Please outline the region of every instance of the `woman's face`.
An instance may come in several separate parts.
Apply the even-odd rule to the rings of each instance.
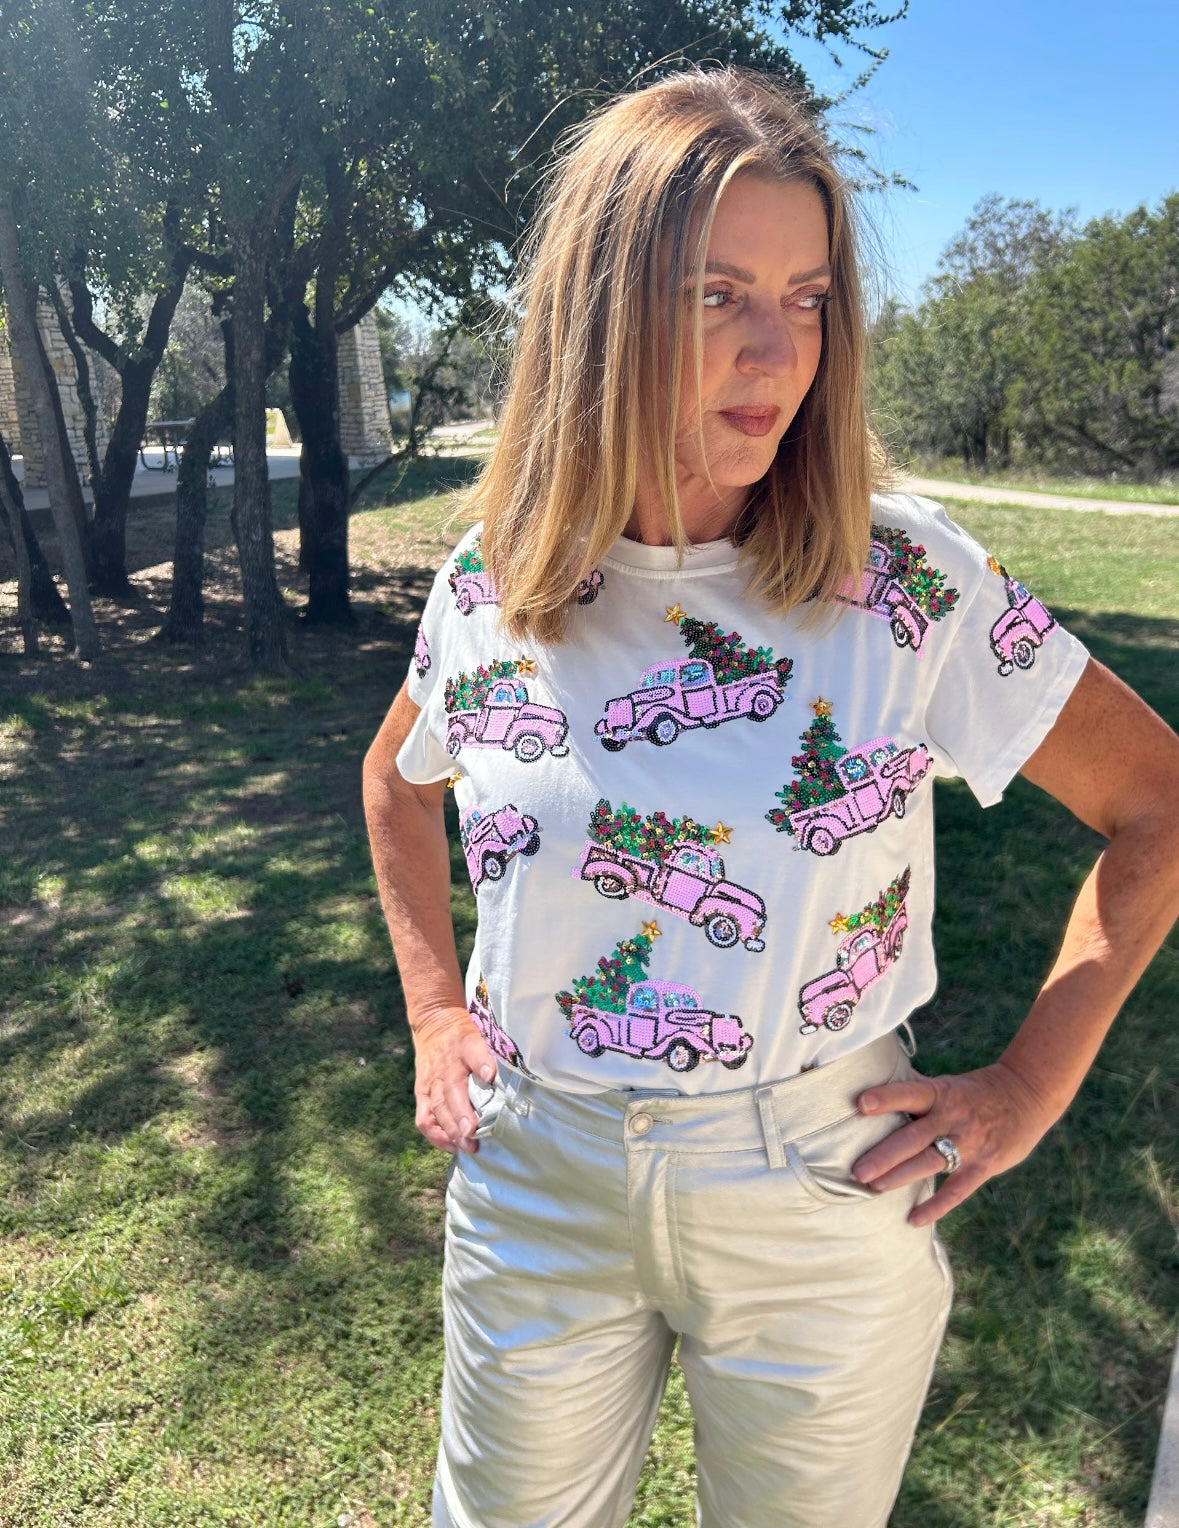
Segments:
[[[703,310],[699,393],[690,339],[697,288],[693,282],[683,294],[688,341],[675,443],[678,491],[686,530],[693,541],[724,536],[741,511],[749,488],[768,472],[782,437],[815,378],[822,347],[822,310],[831,285],[827,220],[821,196],[809,183],[779,182],[751,174],[738,176],[723,193],[716,212],[699,286]],[[655,510],[641,492],[637,519],[645,540],[650,538],[646,520]]]

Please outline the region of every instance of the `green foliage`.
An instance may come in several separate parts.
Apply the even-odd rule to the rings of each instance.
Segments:
[[[942,258],[940,270],[914,312],[888,305],[878,325],[870,391],[874,413],[882,432],[903,452],[960,455],[966,467],[1005,466],[1013,456],[1030,465],[1154,478],[1179,466],[1179,363],[1173,337],[1179,324],[1179,193],[1174,193],[1155,211],[1139,208],[1125,218],[1101,217],[1079,230],[1068,216],[1055,216],[1030,203],[986,198]]]
[[[680,633],[687,646],[690,657],[711,663],[717,683],[726,683],[763,673],[775,672],[782,687],[788,681],[794,662],[789,658],[775,659],[771,648],[748,648],[737,632],[723,633],[718,624],[684,616],[679,623]]]
[[[675,844],[681,842],[703,844],[707,842],[707,830],[688,816],[669,818],[661,810],[645,816],[623,802],[615,811],[608,799],[602,798],[595,805],[588,824],[588,835],[594,841],[624,853],[657,863],[663,861]]]
[[[620,1015],[626,1012],[628,992],[632,985],[646,979],[654,936],[641,932],[632,938],[619,940],[610,957],[600,957],[595,973],[574,979],[571,991],[564,990],[556,994],[556,1001],[567,1020],[570,1016],[575,1003]]]
[[[477,537],[469,546],[455,556],[455,573],[477,573],[483,571],[484,567],[481,552],[481,539]]]
[[[444,689],[444,707],[447,712],[476,710],[485,704],[491,687],[495,681],[514,677],[519,673],[516,662],[509,660],[497,660],[486,666],[480,665],[473,674],[463,673],[447,678]]]

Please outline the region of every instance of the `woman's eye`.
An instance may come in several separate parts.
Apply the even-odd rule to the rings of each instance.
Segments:
[[[720,309],[727,305],[731,297],[731,293],[725,289],[704,291],[701,300],[702,307],[709,309]]]
[[[795,300],[798,306],[807,312],[819,312],[830,302],[830,293],[823,292],[806,294]]]

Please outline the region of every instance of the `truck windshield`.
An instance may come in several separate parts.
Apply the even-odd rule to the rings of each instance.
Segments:
[[[681,670],[681,683],[686,686],[697,686],[708,682],[708,669],[704,663],[690,663],[684,665]]]
[[[681,991],[669,991],[666,995],[666,1001],[668,1009],[694,1009],[698,1006],[697,999],[694,993]]]
[[[891,741],[872,750],[869,756],[873,766],[878,767],[884,764],[898,751],[896,744]]]
[[[704,854],[685,847],[675,857],[674,864],[678,868],[704,875],[709,874],[709,864]]]
[[[866,779],[870,773],[867,761],[859,756],[852,756],[840,761],[840,771],[847,782],[855,783]]]
[[[650,671],[643,676],[642,687],[647,688],[658,686],[668,686],[674,684],[676,675],[675,668],[667,668],[663,669]]]
[[[644,1011],[658,1011],[658,995],[654,988],[643,986],[638,986],[631,990],[630,1006],[634,1009]]]

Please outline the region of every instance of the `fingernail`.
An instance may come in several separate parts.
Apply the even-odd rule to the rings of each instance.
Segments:
[[[870,1111],[876,1108],[878,1103],[876,1095],[870,1093],[866,1093],[860,1096],[859,1104],[862,1111]]]
[[[485,1082],[491,1082],[495,1074],[493,1066],[486,1064],[479,1069],[479,1076]]]
[[[470,1136],[475,1128],[474,1121],[468,1118],[463,1118],[460,1122],[460,1128],[463,1136]]]

